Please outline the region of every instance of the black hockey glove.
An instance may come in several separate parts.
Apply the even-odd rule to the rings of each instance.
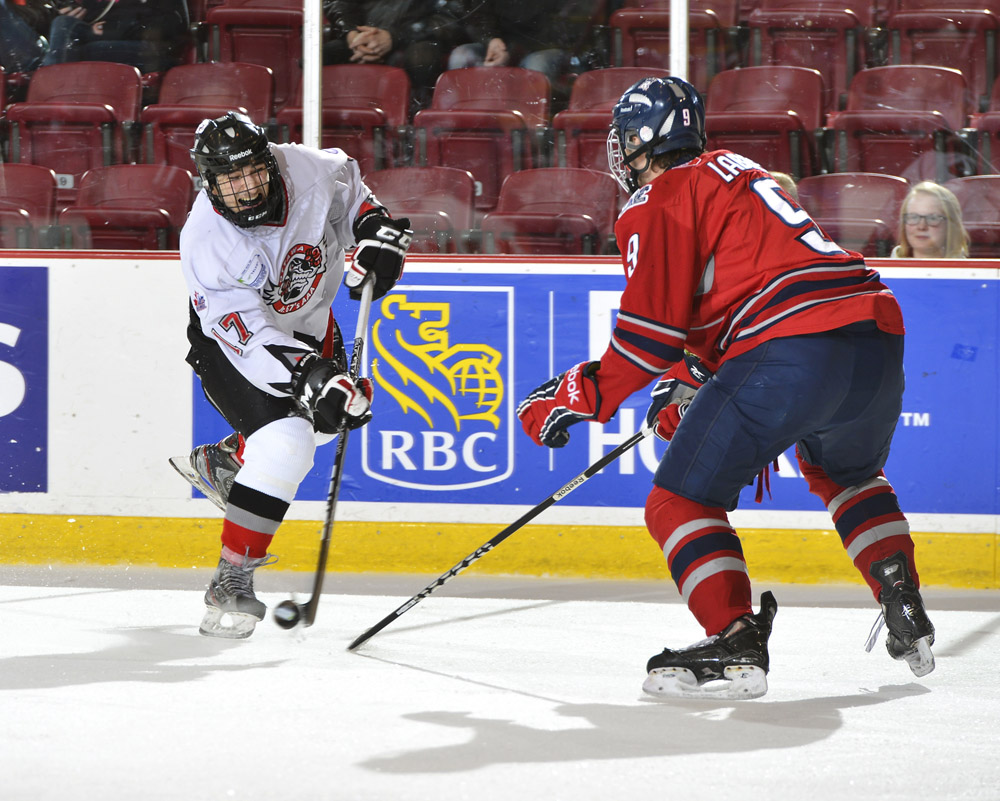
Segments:
[[[668,372],[655,384],[651,394],[652,399],[646,414],[646,425],[658,438],[669,442],[698,390],[712,375],[696,357],[686,352],[684,359],[672,366]]]
[[[370,402],[372,397],[372,383],[368,378],[351,379],[333,360],[325,359],[311,353],[301,359],[293,374],[293,388],[296,399],[312,416],[314,428],[321,433],[336,433],[342,424],[349,429],[359,428],[371,420]]]
[[[362,283],[370,269],[375,275],[373,299],[382,298],[401,277],[406,253],[412,239],[413,231],[409,229],[410,221],[406,218],[395,220],[387,217],[377,209],[364,213],[354,224],[354,234],[358,243],[350,266],[345,276],[344,283],[350,290],[350,298],[360,300]]]

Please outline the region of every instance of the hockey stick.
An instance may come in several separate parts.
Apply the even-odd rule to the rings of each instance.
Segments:
[[[282,602],[274,610],[274,620],[283,628],[292,628],[301,621],[306,626],[311,626],[315,620],[325,576],[333,524],[343,473],[347,443],[350,431],[345,423],[340,426],[337,445],[328,494],[325,519],[311,598],[303,605],[290,600]],[[374,275],[370,273],[363,282],[353,348],[348,373],[355,380],[360,374],[374,288]]]
[[[645,438],[653,429],[644,427],[639,431],[595,462],[580,474],[501,531],[387,616],[359,636],[348,646],[348,650],[354,650],[452,578],[456,576],[467,568],[545,510],[563,498],[605,467],[610,464]]]

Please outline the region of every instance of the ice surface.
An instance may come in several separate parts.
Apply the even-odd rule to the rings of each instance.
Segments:
[[[807,592],[780,606],[772,634],[769,694],[753,702],[650,701],[640,693],[646,659],[666,645],[681,646],[704,637],[685,608],[674,602],[430,596],[352,654],[345,645],[423,587],[419,580],[398,594],[325,595],[314,627],[283,632],[268,617],[247,642],[200,637],[201,589],[0,585],[0,799],[4,801],[187,801],[241,799],[266,801],[469,800],[706,799],[837,801],[1000,798],[1000,680],[1000,610],[975,604],[930,610],[938,632],[936,672],[919,681],[879,645],[868,655],[862,647],[877,612],[874,604],[809,606]],[[272,607],[288,595],[266,592],[260,597]]]

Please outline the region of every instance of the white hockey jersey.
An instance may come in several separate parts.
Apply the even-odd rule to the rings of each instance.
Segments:
[[[291,394],[290,373],[304,350],[316,350],[327,334],[331,304],[343,279],[345,250],[356,245],[352,227],[360,212],[377,204],[361,178],[357,163],[340,150],[320,151],[295,144],[270,145],[284,182],[275,189],[286,193],[285,221],[246,229],[232,225],[216,212],[204,190],[200,191],[180,235],[181,263],[191,302],[205,335],[216,340],[241,374],[259,389],[276,396]]]

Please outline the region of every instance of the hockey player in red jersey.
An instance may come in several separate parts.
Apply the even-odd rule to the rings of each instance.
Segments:
[[[268,548],[300,484],[312,465],[316,446],[329,441],[342,424],[354,429],[370,421],[371,389],[367,379],[352,379],[330,306],[342,279],[357,300],[367,273],[374,273],[374,297],[382,297],[400,277],[410,236],[408,219],[392,220],[361,179],[357,163],[341,151],[269,143],[263,130],[244,115],[233,112],[203,122],[196,131],[192,155],[203,184],[180,237],[181,264],[189,292],[188,361],[200,378],[205,395],[235,431],[220,443],[198,446],[188,455],[171,458],[171,464],[224,512],[220,561],[205,595],[206,611],[199,630],[206,636],[248,638],[267,609],[252,589],[255,569],[269,562]],[[345,248],[356,246],[354,255],[345,274]]]
[[[749,699],[766,693],[769,658],[767,644],[777,604],[769,591],[762,594],[760,612],[752,612],[750,583],[740,541],[728,518],[742,489],[792,445],[810,489],[829,509],[846,551],[880,603],[891,657],[905,660],[917,676],[932,671],[934,629],[924,610],[907,522],[883,470],[901,406],[904,326],[897,301],[860,254],[839,248],[759,164],[730,151],[705,152],[703,100],[692,86],[679,78],[649,78],[632,85],[615,107],[608,147],[611,171],[631,195],[614,228],[627,279],[610,345],[599,361],[580,364],[540,386],[518,408],[523,427],[536,443],[554,448],[567,444],[569,426],[582,420],[606,423],[628,396],[657,379],[646,423],[670,443],[658,467],[645,508],[646,526],[665,556],[678,590],[710,639],[685,649],[666,649],[648,661],[644,691],[657,696],[712,694]]]

